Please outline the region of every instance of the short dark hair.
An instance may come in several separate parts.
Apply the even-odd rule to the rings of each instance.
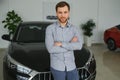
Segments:
[[[70,7],[68,3],[64,1],[60,1],[62,2],[57,3],[56,8],[55,8],[57,12],[58,7],[62,7],[67,6],[69,11],[70,11]]]

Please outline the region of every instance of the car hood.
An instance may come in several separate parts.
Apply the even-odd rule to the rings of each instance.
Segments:
[[[119,29],[116,27],[112,27],[106,30],[110,31],[115,32]]]
[[[11,47],[12,46],[10,53],[10,56],[18,62],[28,67],[37,71],[42,71],[40,72],[44,71],[48,71],[49,69],[50,64],[49,60],[50,62],[49,58],[49,54],[45,47],[45,44],[43,43],[12,43]]]
[[[49,54],[46,48],[44,43],[12,43],[9,51],[11,53],[9,53],[12,58],[18,62],[32,69],[40,72],[49,71],[50,65],[50,59]],[[78,50],[74,51],[75,57],[76,66],[79,67],[83,67],[87,62],[90,57],[90,53],[88,49],[87,51],[87,49],[83,47],[81,50]]]

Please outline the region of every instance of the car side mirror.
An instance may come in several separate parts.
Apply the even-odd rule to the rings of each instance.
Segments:
[[[2,36],[3,41],[4,40],[11,41],[10,36],[11,35],[5,34],[3,35]]]

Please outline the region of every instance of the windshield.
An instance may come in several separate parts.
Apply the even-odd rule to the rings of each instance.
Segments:
[[[49,25],[45,24],[47,25],[22,25],[22,28],[21,26],[18,32],[17,41],[22,42],[45,42],[45,33],[46,27]]]
[[[115,26],[120,30],[120,25]]]

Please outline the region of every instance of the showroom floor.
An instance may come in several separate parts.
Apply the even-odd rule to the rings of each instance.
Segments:
[[[93,46],[88,48],[93,52],[93,53],[95,56],[96,61],[97,65],[97,73],[96,80],[120,80],[120,49],[117,50],[113,52],[108,50],[105,45],[101,44],[98,45],[98,44],[94,45],[91,45]],[[4,80],[2,78],[2,61],[4,53],[4,49],[0,49],[0,78],[1,78],[0,80]]]

